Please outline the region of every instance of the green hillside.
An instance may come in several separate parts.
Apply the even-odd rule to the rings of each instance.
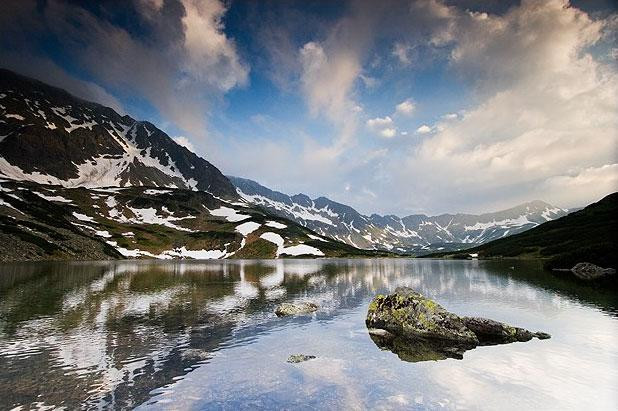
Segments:
[[[478,253],[478,258],[539,258],[546,259],[545,268],[570,268],[578,262],[586,261],[605,267],[617,268],[618,264],[618,248],[617,244],[618,222],[618,193],[613,193],[583,209],[553,221],[546,222],[537,227],[525,232],[487,243],[483,245],[460,252],[450,253],[435,253],[425,257],[467,258],[471,253]]]

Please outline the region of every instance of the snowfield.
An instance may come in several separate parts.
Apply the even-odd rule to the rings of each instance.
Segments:
[[[237,210],[227,207],[223,206],[214,210],[208,210],[210,214],[214,216],[225,217],[227,221],[232,222],[238,222],[246,219],[251,217],[248,215],[240,214]]]
[[[279,234],[271,232],[266,232],[261,235],[260,238],[273,243],[277,245],[277,257],[283,254],[294,256],[302,255],[307,254],[309,255],[324,256],[324,253],[320,250],[314,247],[302,244],[286,247],[283,246],[285,240]]]

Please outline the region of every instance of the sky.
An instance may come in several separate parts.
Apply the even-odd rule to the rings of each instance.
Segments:
[[[399,215],[494,211],[537,199],[565,208],[587,205],[618,189],[618,8],[612,0],[472,1],[421,0],[399,1],[308,1],[138,0],[87,2],[52,0],[5,0],[0,3],[0,65],[64,88],[80,97],[106,105],[137,119],[151,121],[173,138],[213,163],[225,174],[249,178],[278,191],[328,197],[351,206],[361,212]]]

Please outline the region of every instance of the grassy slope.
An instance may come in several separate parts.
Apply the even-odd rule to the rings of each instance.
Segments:
[[[435,253],[425,257],[437,257],[466,258],[469,253],[478,253],[480,258],[540,258],[547,259],[545,266],[549,268],[569,268],[578,262],[586,261],[605,267],[618,267],[618,248],[617,244],[618,222],[618,193],[613,193],[599,201],[573,213],[556,220],[545,223],[528,231],[498,240],[460,252],[452,253]]]

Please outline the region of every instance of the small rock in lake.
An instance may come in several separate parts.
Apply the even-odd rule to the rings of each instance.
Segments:
[[[319,308],[316,304],[308,302],[295,304],[291,303],[283,303],[276,307],[275,314],[280,317],[285,316],[297,315],[308,314],[317,310]]]
[[[291,354],[287,360],[288,363],[298,363],[307,361],[315,358],[317,357],[312,355],[296,354]]]
[[[370,337],[381,348],[391,350],[403,360],[412,362],[453,358],[461,359],[465,351],[479,346],[509,343],[519,341],[528,341],[535,337],[539,339],[548,339],[551,335],[541,332],[533,332],[489,319],[474,317],[461,317],[448,311],[438,304],[407,287],[398,287],[393,295],[377,295],[370,304],[366,320]]]
[[[594,280],[602,278],[616,273],[616,270],[612,268],[603,268],[591,263],[584,262],[580,262],[573,267],[570,271],[578,278],[584,280]]]

